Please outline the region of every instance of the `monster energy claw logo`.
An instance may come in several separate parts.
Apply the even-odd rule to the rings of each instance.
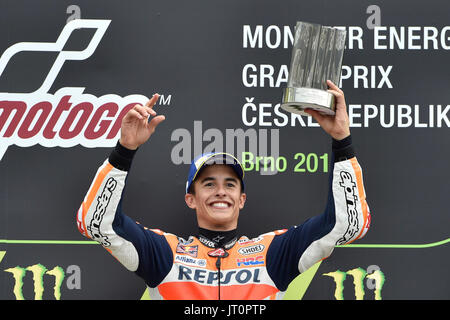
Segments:
[[[356,268],[345,272],[338,270],[334,272],[325,273],[322,275],[332,277],[335,283],[336,287],[335,291],[334,296],[336,300],[344,300],[343,292],[344,290],[344,281],[348,275],[353,276],[353,281],[355,296],[356,300],[363,300],[365,295],[364,284],[364,279],[369,279],[375,282],[374,289],[374,295],[375,300],[381,300],[381,291],[385,281],[384,273],[380,269],[376,270],[372,273],[367,273],[365,269],[360,268]]]
[[[24,278],[28,270],[32,273],[34,286],[34,300],[42,300],[44,292],[44,275],[48,275],[54,277],[53,295],[56,300],[61,300],[61,287],[66,274],[60,266],[55,267],[49,271],[46,267],[39,263],[34,265],[23,268],[19,266],[13,268],[9,268],[4,271],[12,274],[15,281],[15,284],[13,290],[16,300],[25,300],[23,293]],[[80,270],[78,266],[72,265],[67,268],[66,272],[73,274],[68,278],[67,283],[69,289],[80,289]],[[69,283],[70,279],[73,283]]]

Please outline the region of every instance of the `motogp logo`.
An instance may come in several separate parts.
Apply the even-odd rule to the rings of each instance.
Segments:
[[[75,60],[81,61],[87,59],[93,55],[112,20],[100,20],[76,19],[66,24],[55,42],[19,42],[6,49],[0,58],[0,77],[4,76],[5,69],[12,58],[22,52],[57,52],[57,57],[41,85],[36,91],[29,93],[12,93],[0,92],[0,161],[9,146],[14,145],[22,147],[29,147],[38,144],[45,147],[72,147],[76,145],[80,145],[91,148],[98,147],[113,147],[117,140],[122,118],[135,104],[145,104],[148,100],[147,96],[134,94],[123,97],[113,94],[109,94],[98,97],[85,93],[85,87],[62,87],[53,94],[48,93],[58,74],[66,61]],[[87,47],[80,51],[71,51],[63,50],[73,31],[84,28],[95,30]]]

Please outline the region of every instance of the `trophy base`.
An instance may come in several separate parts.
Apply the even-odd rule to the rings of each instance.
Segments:
[[[311,88],[306,88],[302,87],[300,88],[288,87],[283,90],[283,95],[281,107],[284,110],[293,113],[305,116],[311,116],[305,112],[304,113],[304,109],[308,108],[316,110],[323,114],[330,115],[335,115],[335,100],[334,96],[330,93],[324,90]]]

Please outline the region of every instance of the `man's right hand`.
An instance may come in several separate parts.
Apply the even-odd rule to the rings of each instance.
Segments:
[[[159,94],[154,94],[152,98],[143,106],[138,104],[128,111],[127,114],[123,117],[121,125],[121,136],[119,141],[121,145],[130,150],[134,150],[147,141],[154,132],[156,128],[161,122],[165,120],[165,115],[157,115],[153,108],[159,98]],[[153,117],[150,122],[148,120],[149,116]]]

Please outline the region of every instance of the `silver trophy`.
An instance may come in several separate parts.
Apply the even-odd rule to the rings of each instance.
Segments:
[[[330,80],[338,86],[341,75],[342,60],[345,46],[346,32],[347,31],[305,22],[297,22],[296,26],[287,86],[283,92],[281,108],[287,111],[298,114],[308,116],[303,110],[307,108],[315,109],[324,114],[335,115],[335,99],[333,95],[326,91],[328,87],[325,80]]]

